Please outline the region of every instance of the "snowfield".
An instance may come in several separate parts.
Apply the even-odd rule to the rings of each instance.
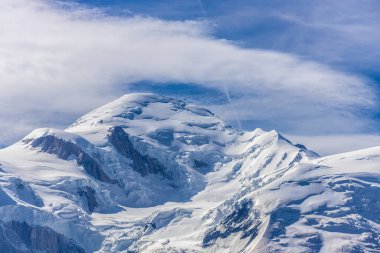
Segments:
[[[66,129],[37,129],[15,144],[0,150],[0,252],[211,252],[380,252],[380,147],[322,157],[300,145],[295,145],[275,131],[267,132],[259,129],[249,132],[233,129],[208,110],[174,99],[153,94],[128,94],[83,116]]]

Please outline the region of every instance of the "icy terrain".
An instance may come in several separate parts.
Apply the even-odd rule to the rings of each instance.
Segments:
[[[321,157],[301,145],[294,145],[275,131],[267,132],[260,129],[248,132],[233,129],[207,110],[178,100],[151,94],[128,94],[81,117],[65,130],[51,129],[37,129],[17,143],[0,151],[0,252],[376,252],[380,251],[380,147],[326,157]]]

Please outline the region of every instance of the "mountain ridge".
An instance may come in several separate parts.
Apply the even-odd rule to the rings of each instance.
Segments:
[[[325,157],[321,157],[301,145],[295,145],[275,131],[267,132],[259,129],[249,132],[233,129],[208,110],[179,100],[148,93],[140,94],[128,94],[81,117],[65,130],[49,129],[37,129],[15,144],[0,150],[0,219],[1,223],[0,236],[12,233],[19,223],[45,233],[55,242],[59,241],[86,252],[239,252],[339,252],[350,249],[374,252],[379,250],[380,216],[372,211],[380,206],[376,196],[380,191],[380,176],[377,164],[380,157],[380,147]],[[32,250],[47,250],[46,245],[35,242],[36,248],[31,248],[28,236],[13,236],[21,247],[14,247],[12,252],[28,252]],[[358,231],[365,234],[360,238]],[[10,246],[0,241],[0,245]]]

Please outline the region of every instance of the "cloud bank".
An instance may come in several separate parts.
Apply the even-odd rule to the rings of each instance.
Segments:
[[[293,55],[271,51],[242,48],[232,42],[213,37],[211,27],[207,22],[193,21],[166,21],[144,17],[111,17],[96,9],[86,9],[80,6],[55,4],[34,0],[3,0],[0,9],[0,143],[9,144],[37,126],[52,126],[63,127],[82,114],[120,95],[125,87],[139,81],[148,80],[164,83],[190,83],[231,92],[232,100],[230,105],[214,106],[215,110],[228,120],[235,118],[260,122],[275,121],[274,125],[288,124],[288,130],[320,133],[332,129],[347,132],[367,129],[369,123],[366,118],[359,118],[358,112],[376,107],[374,91],[365,79],[337,71],[317,63],[303,60]]]

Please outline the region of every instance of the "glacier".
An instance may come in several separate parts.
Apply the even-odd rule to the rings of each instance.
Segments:
[[[380,252],[380,147],[322,157],[302,145],[294,144],[275,131],[268,132],[258,128],[253,131],[234,129],[208,110],[173,98],[152,94],[128,94],[81,117],[64,130],[46,128],[36,129],[17,143],[0,150],[0,252],[249,252]]]

